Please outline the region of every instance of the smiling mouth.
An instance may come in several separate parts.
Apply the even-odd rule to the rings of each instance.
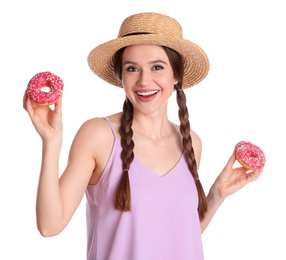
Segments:
[[[141,92],[135,92],[140,96],[146,97],[151,96],[156,94],[160,91],[157,90],[155,91]]]

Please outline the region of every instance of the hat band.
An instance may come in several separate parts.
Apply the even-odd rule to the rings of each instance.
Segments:
[[[123,38],[124,37],[136,35],[152,34],[153,33],[143,32],[134,32],[136,33],[131,33],[121,36]]]

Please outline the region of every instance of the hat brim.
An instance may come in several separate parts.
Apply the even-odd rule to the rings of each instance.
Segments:
[[[113,66],[113,56],[121,48],[133,45],[147,44],[151,44],[169,47],[170,48],[176,51],[183,57],[184,69],[183,88],[185,89],[194,86],[204,79],[208,73],[209,69],[209,61],[207,56],[203,50],[199,46],[188,40],[175,38],[165,37],[159,34],[146,34],[144,35],[134,35],[126,37],[117,38],[100,45],[93,49],[88,56],[88,64],[92,71],[98,76],[104,80],[115,86],[122,87],[121,81],[115,76]]]

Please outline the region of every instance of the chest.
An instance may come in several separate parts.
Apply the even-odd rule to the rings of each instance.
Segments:
[[[160,176],[145,166],[136,157],[130,168],[130,181],[133,205],[145,205],[155,211],[160,204],[160,210],[165,209],[168,211],[176,209],[177,212],[187,212],[186,205],[190,205],[190,210],[197,209],[197,204],[198,202],[196,186],[191,173],[189,170],[184,153],[177,163],[164,175]]]
[[[147,139],[141,138],[135,138],[135,146],[134,150],[135,158],[141,162],[144,166],[159,176],[163,176],[169,173],[175,166],[179,161],[182,156],[183,150],[180,138],[172,138],[161,141],[160,142],[156,141],[152,141]]]

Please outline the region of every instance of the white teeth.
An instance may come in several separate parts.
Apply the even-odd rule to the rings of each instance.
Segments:
[[[151,91],[149,92],[137,92],[138,95],[142,96],[146,96],[155,94],[159,91]]]

